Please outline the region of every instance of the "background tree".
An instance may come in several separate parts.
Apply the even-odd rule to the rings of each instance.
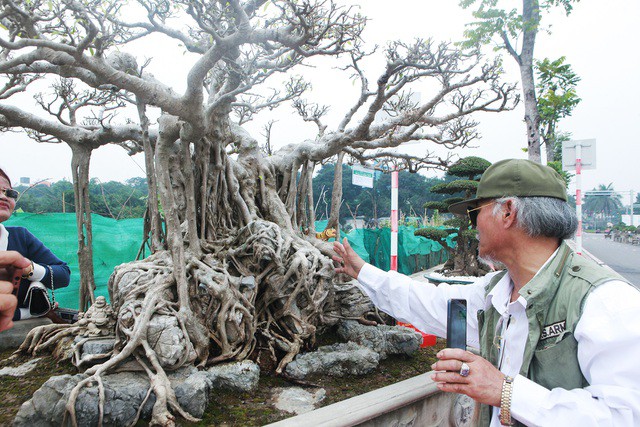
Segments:
[[[37,76],[63,76],[98,91],[120,94],[135,103],[136,111],[119,127],[102,120],[91,129],[78,122],[49,121],[1,101],[0,114],[5,128],[23,127],[50,134],[78,148],[82,162],[74,162],[74,182],[86,183],[89,148],[106,140],[144,148],[149,194],[149,209],[157,208],[156,193],[162,209],[150,214],[152,237],[159,233],[156,219],[163,219],[167,241],[153,244],[154,254],[144,260],[118,266],[109,282],[111,301],[118,316],[116,352],[105,362],[86,370],[87,377],[74,388],[67,408],[73,417],[77,392],[133,357],[149,376],[156,399],[150,424],[173,425],[174,413],[193,421],[177,402],[165,371],[189,364],[201,366],[250,357],[279,373],[304,348],[313,348],[317,332],[335,324],[340,315],[329,245],[301,234],[301,227],[312,224],[311,180],[315,165],[344,152],[356,161],[387,159],[401,169],[416,171],[425,166],[445,166],[448,161],[430,153],[420,156],[403,155],[392,149],[410,141],[462,148],[477,137],[471,114],[482,111],[498,112],[514,107],[514,86],[502,83],[500,62],[484,60],[477,51],[456,49],[447,44],[424,40],[390,43],[383,52],[383,70],[370,79],[361,64],[367,56],[360,38],[366,19],[329,1],[233,0],[223,2],[91,0],[87,2],[50,1],[4,2],[0,35],[0,73],[22,82]],[[336,127],[328,127],[316,137],[266,153],[242,125],[263,110],[300,98],[309,85],[292,72],[313,57],[344,58],[360,91]],[[183,47],[188,53],[186,87],[181,95],[154,77],[127,52],[130,43],[152,36]],[[167,359],[156,342],[151,342],[146,331],[157,322],[176,325],[168,333],[183,345],[178,359]],[[406,101],[417,82],[433,90],[416,103]],[[159,114],[156,128],[147,115],[152,110]],[[323,128],[321,114],[313,122]],[[12,93],[7,89],[3,94],[5,102]],[[286,76],[283,86],[274,78]]]
[[[94,290],[91,211],[88,186],[90,157],[93,150],[109,143],[117,143],[129,148],[131,153],[137,152],[137,144],[127,144],[142,137],[143,131],[138,127],[130,124],[114,125],[112,111],[124,106],[123,97],[115,90],[100,90],[96,88],[79,88],[78,82],[66,78],[66,71],[52,72],[57,78],[50,78],[50,92],[35,92],[34,97],[36,103],[52,120],[44,119],[33,112],[21,109],[10,103],[0,104],[0,129],[24,128],[32,139],[45,143],[67,143],[72,151],[71,170],[75,195],[74,199],[78,240],[78,257],[80,272],[79,308],[84,311],[94,302]],[[24,64],[13,68],[7,75],[7,83],[0,91],[0,99],[5,99],[25,91],[50,71],[39,73],[38,68],[43,64],[39,63],[32,67]],[[8,25],[8,40],[0,43],[3,49],[1,56],[6,59],[2,64],[11,68],[11,51],[24,47],[26,34],[20,32],[20,27],[31,24],[9,12],[5,20]],[[59,5],[55,9],[52,2],[51,10],[64,15],[64,7]],[[36,9],[41,6],[38,2],[26,5],[26,9]],[[61,27],[68,32],[74,32],[80,24],[76,22],[72,28]],[[40,37],[35,27],[30,29],[30,37]],[[54,27],[46,31],[58,31],[61,37],[64,33]],[[45,48],[41,48],[38,52],[53,53]],[[13,4],[13,12],[21,7]]]
[[[345,165],[343,170],[342,185],[344,202],[340,211],[340,219],[342,223],[347,219],[351,218],[349,208],[353,209],[358,205],[358,215],[362,215],[376,224],[379,217],[390,217],[391,174],[377,170],[373,188],[365,188],[351,184],[352,169],[350,165]],[[413,174],[403,170],[399,172],[400,185],[399,190],[399,207],[404,214],[410,216],[419,216],[423,214],[422,207],[427,201],[436,200],[443,200],[446,196],[439,194],[432,193],[428,190],[434,185],[445,182],[444,178],[427,177],[418,173]],[[327,219],[330,208],[331,192],[334,176],[334,163],[328,163],[320,168],[313,181],[314,204],[317,208],[316,213],[318,219]]]
[[[584,206],[585,213],[592,214],[600,214],[605,215],[606,218],[611,218],[620,215],[621,211],[623,211],[622,194],[616,193],[612,183],[607,185],[601,184],[596,188],[591,191],[602,193],[601,194],[585,195]]]
[[[139,189],[114,181],[103,183],[95,178],[90,181],[89,190],[92,212],[103,216],[112,218],[116,220],[129,217],[141,217],[145,214],[146,206],[147,192],[143,192]]]
[[[440,272],[448,276],[481,276],[488,272],[486,266],[480,264],[477,259],[478,251],[478,241],[476,237],[476,230],[471,228],[467,217],[458,216],[445,222],[450,228],[445,230],[434,227],[426,227],[415,231],[415,235],[422,236],[442,243],[449,252],[449,258]],[[450,182],[439,184],[431,188],[431,192],[454,196],[439,202],[426,202],[423,208],[448,213],[448,206],[457,202],[474,197],[481,176],[491,163],[480,157],[470,156],[461,159],[450,167],[447,174],[459,178]],[[447,244],[446,237],[457,229],[455,250]]]
[[[559,131],[557,127],[559,120],[571,115],[574,109],[581,100],[576,94],[576,87],[580,79],[572,70],[570,65],[565,63],[566,58],[563,56],[553,61],[547,58],[541,61],[536,61],[535,67],[538,78],[536,88],[539,95],[538,102],[538,111],[540,118],[541,137],[546,149],[547,162],[562,162],[562,142],[568,140],[570,135]]]
[[[477,9],[472,12],[477,21],[469,24],[469,28],[465,33],[467,39],[464,44],[468,46],[479,45],[485,45],[495,41],[498,48],[506,50],[511,57],[515,60],[519,67],[524,98],[525,120],[527,131],[527,149],[529,159],[541,163],[540,132],[541,121],[537,102],[533,66],[534,52],[536,37],[541,25],[543,12],[555,6],[563,7],[567,16],[572,12],[574,0],[522,0],[522,8],[520,12],[516,8],[504,9],[497,6],[498,0],[461,0],[460,5],[465,9],[477,4]],[[519,44],[520,51],[515,50]]]
[[[22,209],[24,212],[39,213],[68,212],[74,212],[75,208],[73,188],[73,183],[63,180],[52,183],[36,183],[31,186],[19,185],[15,188],[21,193],[16,204],[16,210]]]
[[[147,192],[146,180],[142,178],[133,178],[124,183],[113,181],[103,183],[96,179],[92,179],[89,184],[90,206],[92,212],[97,214],[115,219],[130,218],[142,218],[146,210]],[[32,213],[70,213],[75,212],[75,206],[73,186],[69,181],[62,180],[49,184],[38,184],[31,187],[21,186],[16,187],[21,194],[15,208]]]

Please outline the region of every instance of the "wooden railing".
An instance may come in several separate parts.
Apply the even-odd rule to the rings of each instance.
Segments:
[[[455,426],[459,427],[472,425],[474,402],[468,396],[440,392],[430,377],[434,372],[429,372],[401,382],[296,416],[271,424],[270,427],[306,427],[380,426]]]

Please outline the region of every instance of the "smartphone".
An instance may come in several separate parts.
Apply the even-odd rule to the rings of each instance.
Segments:
[[[0,269],[0,280],[11,281],[13,285],[13,294],[16,295],[20,285],[21,279],[21,275],[16,272],[16,268],[12,266],[8,266]],[[22,271],[21,269],[17,271]]]
[[[451,299],[448,301],[447,314],[447,348],[459,348],[464,350],[466,349],[467,335],[467,301],[463,299]]]

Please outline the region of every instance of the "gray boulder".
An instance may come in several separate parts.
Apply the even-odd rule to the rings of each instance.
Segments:
[[[148,377],[135,373],[118,373],[105,376],[103,381],[105,397],[103,425],[124,425],[134,419],[140,406],[145,398],[149,385]],[[98,408],[99,396],[97,384],[92,384],[92,386],[85,388],[80,392],[75,406],[78,425],[87,426],[97,426],[99,418]],[[143,416],[150,416],[152,406],[155,401],[155,396],[150,396],[143,409]],[[69,395],[65,395],[65,399],[58,403],[66,404]]]
[[[14,426],[62,426],[66,403],[73,387],[86,376],[82,375],[63,375],[50,378],[40,389],[36,391],[31,399],[22,405],[14,421]],[[105,397],[103,425],[129,425],[134,418],[146,395],[150,385],[148,377],[144,373],[130,372],[123,372],[103,376],[103,381]],[[195,417],[201,417],[209,402],[210,382],[206,374],[190,367],[168,374],[178,401],[185,410]],[[94,383],[82,389],[78,396],[75,407],[78,425],[85,426],[97,426],[99,417],[98,408],[98,385]],[[156,398],[153,392],[144,404],[140,418],[149,418]]]
[[[31,318],[31,319],[16,321],[13,327],[9,329],[0,332],[0,351],[11,349],[17,349],[23,342],[30,331],[34,328],[39,326],[51,324],[51,320],[47,318]]]
[[[75,385],[85,377],[84,375],[64,375],[60,376],[54,376],[44,383],[34,394],[31,399],[22,404],[20,409],[14,421],[14,426],[28,426],[32,427],[57,426],[62,425],[65,409],[66,399]]]
[[[87,338],[79,336],[76,336],[73,343],[80,346],[80,359],[73,363],[77,366],[83,365],[89,366],[104,362],[108,359],[115,345],[115,337],[110,336],[104,337],[95,337]]]
[[[101,337],[97,338],[91,339],[85,342],[82,347],[82,356],[89,355],[95,355],[106,354],[113,350],[115,342],[115,337]],[[79,342],[83,339],[80,337],[76,337],[75,342]]]
[[[308,391],[299,387],[291,387],[287,388],[274,388],[272,397],[273,405],[277,409],[291,413],[298,414],[309,412],[315,409],[321,401],[325,399],[326,395],[326,391],[322,388],[316,389],[314,392]]]
[[[258,384],[260,372],[260,367],[254,362],[246,360],[246,361],[213,366],[205,372],[213,388],[221,388],[244,392],[254,390]]]
[[[337,331],[339,337],[343,340],[357,343],[379,353],[381,358],[385,359],[390,355],[398,354],[413,355],[420,347],[422,340],[421,334],[408,328],[397,326],[390,326],[386,325],[372,326],[363,325],[355,321],[343,321],[339,323]]]
[[[206,372],[199,371],[193,366],[182,369],[173,374],[169,375],[177,399],[183,409],[195,417],[201,418],[209,403],[209,393],[211,389],[211,383]]]
[[[366,313],[371,313],[375,311],[375,307],[373,303],[354,282],[339,284],[334,284],[335,300],[336,307],[333,307],[336,314],[342,317],[353,318],[357,318],[364,317]]]
[[[340,377],[347,375],[364,375],[374,370],[378,365],[380,358],[379,354],[367,348],[352,342],[321,347],[316,351],[297,355],[295,359],[287,365],[285,372],[292,377],[298,379],[303,379],[312,375],[326,375]]]
[[[162,366],[169,367],[174,366],[187,353],[188,362],[194,360],[196,356],[192,347],[187,345],[187,341],[180,326],[176,317],[167,315],[156,315],[150,319],[147,333],[148,339],[156,353],[158,359]]]

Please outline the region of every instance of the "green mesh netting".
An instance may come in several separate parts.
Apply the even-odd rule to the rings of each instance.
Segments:
[[[325,230],[328,223],[328,220],[323,220],[319,221],[315,221],[314,226],[315,224],[316,232],[321,232]]]
[[[435,266],[447,261],[448,253],[439,243],[421,236],[414,236],[416,228],[407,226],[400,226],[398,232],[398,272],[409,275]],[[391,228],[383,228],[381,229],[355,229],[346,234],[342,232],[342,237],[346,237],[353,248],[364,260],[387,272],[390,268]]]
[[[66,288],[56,290],[55,297],[62,307],[77,309],[79,280],[77,250],[77,238],[75,214],[48,214],[14,213],[12,217],[3,224],[7,226],[21,226],[26,228],[39,239],[61,259],[67,262],[71,270],[71,284]],[[95,289],[96,296],[102,295],[108,299],[107,282],[115,266],[134,260],[142,242],[143,222],[142,218],[118,220],[92,215]],[[405,274],[410,274],[433,267],[446,261],[448,254],[439,243],[420,236],[414,236],[415,227],[401,226],[398,233],[398,272]],[[341,233],[342,237],[346,237],[353,248],[364,260],[386,271],[390,269],[390,228],[380,229],[355,229],[347,234]],[[316,221],[316,231],[321,232],[326,227],[327,221]],[[446,240],[452,239],[456,234],[452,234]]]
[[[21,226],[26,228],[39,239],[58,257],[68,263],[71,270],[71,281],[68,287],[56,290],[55,297],[62,307],[78,309],[78,296],[79,280],[77,251],[78,249],[75,213],[67,214],[60,213],[48,214],[14,213],[10,219],[4,222],[4,226]],[[95,294],[105,296],[108,300],[107,282],[116,265],[134,260],[142,242],[143,220],[139,218],[133,219],[116,220],[92,214],[94,269],[96,287]]]
[[[415,236],[414,233],[417,228],[409,226],[400,226],[398,233],[398,271],[409,275],[419,271],[425,270],[445,262],[448,258],[448,253],[440,243],[421,236]],[[347,233],[341,232],[341,238],[346,237],[354,250],[365,261],[386,271],[390,270],[390,251],[391,233],[389,227],[380,229],[354,229]],[[326,228],[327,220],[315,221],[316,232],[321,232]],[[453,233],[446,237],[447,244],[451,247],[455,247],[454,239],[458,233]]]

